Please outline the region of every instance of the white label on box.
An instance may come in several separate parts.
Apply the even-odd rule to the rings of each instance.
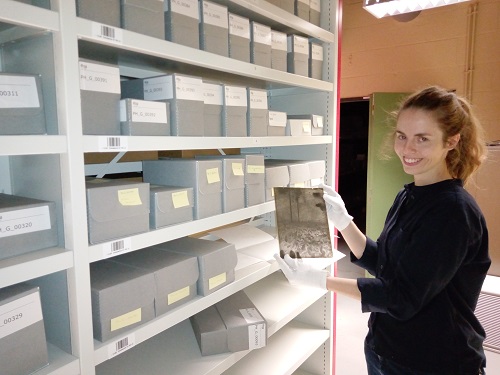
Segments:
[[[286,112],[274,111],[269,111],[269,126],[282,127],[286,127],[287,118],[287,114]]]
[[[125,238],[123,239],[122,239],[103,244],[102,246],[103,252],[103,259],[115,256],[119,254],[130,252],[132,248],[131,243],[131,239],[129,238]]]
[[[288,36],[288,52],[298,53],[302,54],[309,55],[309,43],[307,38],[305,38],[295,35],[292,35]]]
[[[271,33],[272,39],[272,49],[276,50],[287,51],[287,35],[284,33],[279,32],[272,30],[272,35]]]
[[[321,4],[320,0],[310,0],[309,4],[311,9],[316,10],[314,11],[320,12],[321,10]]]
[[[251,110],[252,109],[268,109],[267,91],[258,90],[254,90],[250,89],[250,96],[249,101]]]
[[[171,0],[171,12],[181,14],[192,18],[199,19],[199,11],[198,0]],[[169,1],[165,0],[164,4],[164,8],[167,12],[169,10],[168,5]]]
[[[127,336],[116,341],[115,341],[108,345],[108,359],[110,359],[123,352],[135,346],[136,341],[135,336],[135,334],[131,334]]]
[[[203,101],[203,94],[202,79],[198,78],[176,75],[175,78],[175,90],[177,99],[190,100]]]
[[[130,120],[133,122],[156,123],[160,123],[167,124],[167,118],[166,103],[162,102],[147,101],[137,100],[133,99],[135,100],[131,100],[131,107]],[[122,110],[126,109],[126,105],[125,100],[122,100],[120,104],[121,114],[121,121],[130,121],[126,113],[122,117]]]
[[[119,94],[121,93],[120,84],[119,68],[117,67],[108,66],[80,61],[79,65],[80,79],[80,90],[101,92]]]
[[[40,106],[35,77],[0,75],[0,108],[39,108]]]
[[[46,204],[45,206],[16,210],[4,212],[0,212],[0,238],[51,229],[50,214],[49,208]]]
[[[223,86],[219,84],[215,84],[207,83],[203,82],[203,92],[204,102],[205,104],[216,105],[223,105]]]
[[[257,322],[262,322],[263,318],[262,317],[259,313],[256,308],[248,308],[244,309],[239,310],[245,320],[248,324],[259,323]]]
[[[92,36],[95,38],[105,40],[116,44],[123,45],[123,30],[119,28],[106,25],[95,22],[92,22]]]
[[[266,331],[264,322],[259,324],[251,325],[248,326],[249,344],[249,348],[250,350],[254,349],[258,349],[264,347],[266,344]]]
[[[121,136],[98,136],[98,151],[103,152],[111,150],[117,150],[124,151],[128,150],[128,138]]]
[[[267,26],[257,23],[253,22],[253,42],[271,46],[272,43],[271,38],[271,28]]]
[[[173,83],[172,78],[174,77],[170,75],[168,76],[163,76],[151,78],[147,78],[143,80],[144,99],[152,101],[156,100],[160,100],[173,99]]]
[[[39,294],[38,292],[36,293],[32,293],[26,296],[22,297],[4,305],[0,306],[0,339],[27,327],[43,319]]]
[[[203,1],[203,17],[204,23],[216,26],[223,28],[227,30],[228,28],[228,14],[227,7],[212,3],[211,2]]]
[[[233,35],[245,38],[250,40],[250,23],[248,18],[241,17],[230,13],[229,16],[229,33]]]
[[[299,183],[295,183],[294,182],[293,187],[298,187],[303,188],[307,185],[306,184],[305,182],[297,182]]]
[[[312,44],[311,45],[311,57],[313,60],[322,61],[323,61],[323,47],[320,45],[314,43]]]
[[[313,116],[313,126],[316,128],[323,128],[323,117],[321,116]]]
[[[245,87],[231,86],[225,86],[225,93],[224,91],[225,99],[225,106],[234,106],[247,107],[247,91]]]

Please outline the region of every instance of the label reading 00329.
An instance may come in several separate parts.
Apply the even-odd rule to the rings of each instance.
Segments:
[[[5,337],[22,329],[43,319],[40,300],[38,293],[32,293],[4,305],[0,306],[0,340]]]

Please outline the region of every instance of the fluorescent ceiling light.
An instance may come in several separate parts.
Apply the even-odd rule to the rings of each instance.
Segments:
[[[373,15],[378,18],[406,13],[419,11],[432,8],[464,2],[470,0],[364,0],[364,8]]]

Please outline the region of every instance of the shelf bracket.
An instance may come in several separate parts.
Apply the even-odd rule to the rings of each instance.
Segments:
[[[107,174],[105,173],[110,170],[113,166],[117,164],[121,158],[125,155],[126,152],[120,152],[107,164],[103,165],[103,167],[96,176],[96,178],[104,178],[102,177]]]

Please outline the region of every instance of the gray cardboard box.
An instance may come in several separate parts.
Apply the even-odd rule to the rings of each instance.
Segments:
[[[166,136],[170,135],[170,128],[169,113],[170,103],[149,101],[145,101],[137,99],[122,99],[120,102],[120,116],[121,134],[132,136]]]
[[[310,0],[309,5],[310,5],[309,12],[309,22],[317,26],[320,26],[321,12],[321,0]]]
[[[288,118],[286,128],[286,136],[311,136],[311,132],[312,124],[310,119],[298,119]]]
[[[269,0],[270,3],[275,5],[280,8],[292,14],[294,14],[295,8],[295,0]]]
[[[265,201],[265,174],[264,155],[260,154],[245,154],[241,155],[229,155],[226,157],[245,158],[245,203],[246,207],[264,203]]]
[[[309,77],[317,79],[322,79],[323,65],[323,46],[319,44],[315,43],[310,43],[309,66]]]
[[[266,159],[266,165],[283,165],[287,166],[289,174],[289,187],[308,187],[310,183],[310,168],[307,161],[293,160],[271,159]]]
[[[286,134],[287,116],[287,112],[275,111],[269,111],[268,115],[269,119],[268,130],[268,136],[285,136]]]
[[[120,0],[76,0],[76,6],[77,16],[85,19],[116,27],[120,27]]]
[[[246,62],[250,62],[250,23],[249,19],[232,13],[228,13],[229,25],[229,57],[242,61]]]
[[[2,326],[2,335],[0,338],[0,355],[1,371],[2,375],[9,375],[30,374],[49,364],[46,338],[41,304],[39,288],[22,283],[10,286],[0,289],[0,313],[3,322]],[[17,317],[22,317],[22,320],[11,321]],[[4,321],[11,322],[9,327]]]
[[[158,185],[150,185],[150,227],[154,229],[190,221],[194,219],[193,212],[194,202],[193,189],[188,187],[162,186]]]
[[[112,261],[145,270],[153,275],[155,286],[154,290],[155,312],[155,316],[159,316],[171,310],[176,307],[185,303],[197,296],[197,282],[199,274],[197,257],[164,251],[151,247],[140,250],[128,253],[112,258]]]
[[[200,49],[223,56],[229,56],[229,37],[228,10],[226,6],[221,5],[205,0],[200,0],[200,21],[199,25],[200,39]]]
[[[0,109],[0,135],[46,134],[46,125],[41,76],[39,75],[18,74],[0,73],[0,91],[12,94],[2,97],[3,104]]]
[[[309,17],[310,7],[309,0],[295,0],[295,15],[304,20],[309,21]]]
[[[189,237],[185,237],[156,245],[154,247],[164,250],[198,257],[199,277],[197,285],[199,295],[206,296],[214,292],[231,283],[235,280],[235,268],[237,264],[237,253],[234,245],[221,241],[213,241]]]
[[[93,329],[94,338],[102,342],[106,341],[142,324],[151,320],[155,317],[154,305],[155,293],[155,282],[153,274],[149,271],[108,260],[102,260],[90,264],[91,298],[92,303]]]
[[[213,305],[190,317],[190,321],[201,352],[202,356],[221,354],[229,352],[227,341],[227,332],[226,327],[219,313],[214,305]]]
[[[271,35],[271,29],[269,26],[258,23],[252,20],[250,29],[251,31],[250,54],[251,62],[257,65],[265,67],[271,68],[271,50],[272,46]]]
[[[284,165],[270,165],[266,163],[265,170],[266,197],[266,201],[270,201],[274,200],[274,194],[273,187],[286,187],[289,185],[290,179],[288,167]]]
[[[238,291],[215,305],[227,329],[227,338],[228,348],[230,352],[258,349],[267,345],[267,323],[251,300],[248,297],[244,291]]]
[[[166,75],[142,79],[137,79],[121,82],[122,98],[133,98],[151,101],[164,101],[170,103],[170,123],[171,135],[178,136],[203,136],[204,130],[204,108],[203,85],[202,79],[198,77],[176,74]]]
[[[248,109],[247,112],[248,136],[259,137],[267,136],[269,120],[268,115],[268,105],[267,90],[264,90],[252,88],[247,88]]]
[[[307,77],[309,76],[309,43],[308,39],[297,35],[288,35],[288,39],[287,66],[288,72],[300,75]]]
[[[87,199],[87,212],[88,220],[89,242],[93,244],[130,236],[136,234],[149,231],[149,183],[128,181],[119,179],[115,180],[97,179],[90,179],[86,181]]]
[[[223,135],[229,137],[243,137],[247,136],[247,91],[246,87],[229,85],[223,84],[224,94],[223,117]]]
[[[200,219],[220,214],[222,213],[222,162],[218,160],[171,159],[161,159],[159,160],[147,160],[143,161],[143,180],[154,184],[180,186],[193,188],[194,200],[194,219]]]
[[[198,49],[200,44],[199,37],[199,4],[198,0],[185,0],[181,1],[171,0],[164,0],[165,39],[172,42]]]
[[[282,71],[287,72],[287,34],[273,30],[272,30],[272,37],[271,60],[271,68]]]
[[[324,120],[323,116],[314,114],[302,114],[300,115],[288,115],[288,119],[299,119],[310,120],[311,122],[311,135],[318,136],[323,135],[324,133],[324,124],[323,120]]]
[[[104,63],[98,63],[81,59],[79,63],[80,77],[80,88],[83,134],[92,135],[121,135],[119,114],[120,88],[120,78],[118,66]]]
[[[164,17],[163,0],[120,0],[121,8],[121,28],[157,38],[164,39],[165,35]]]
[[[0,193],[0,259],[3,259],[46,248],[52,247],[58,245],[58,234],[55,207],[54,202],[35,199],[19,196]]]
[[[224,100],[223,95],[223,86],[220,84],[211,83],[207,82],[203,82],[204,106],[204,136],[222,136],[223,120],[222,121],[223,104]]]
[[[310,177],[310,187],[316,187],[323,183],[326,172],[326,165],[325,160],[314,160],[312,161],[307,161],[308,167],[309,165]]]

